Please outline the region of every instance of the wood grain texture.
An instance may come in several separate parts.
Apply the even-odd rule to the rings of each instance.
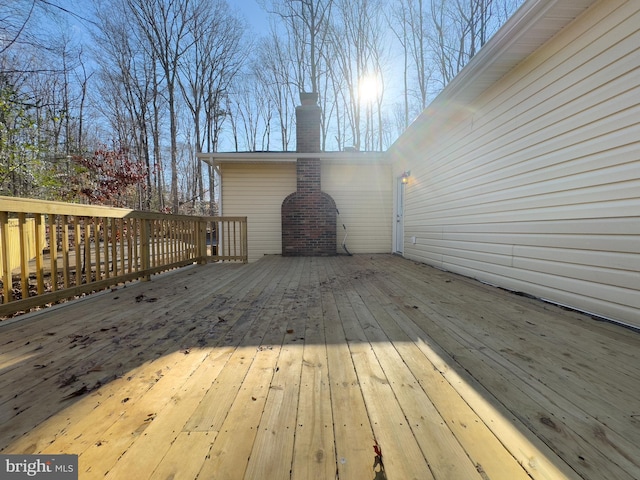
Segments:
[[[640,334],[389,254],[306,258],[267,257],[247,265],[215,264],[194,266],[0,325],[0,452],[5,453],[77,453],[82,478],[226,479],[289,478],[406,480],[410,479],[632,479],[640,477],[640,411],[636,400],[640,385]],[[375,444],[382,450],[382,465],[376,461]]]

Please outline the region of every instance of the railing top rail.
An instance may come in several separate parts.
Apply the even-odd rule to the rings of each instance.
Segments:
[[[209,216],[166,214],[155,212],[141,211],[124,208],[88,205],[13,197],[8,197],[0,196],[0,211],[19,213],[42,214],[70,215],[93,217],[159,219],[213,221],[213,222],[226,220],[235,221],[246,221],[246,217],[231,217]]]
[[[48,201],[15,197],[6,197],[0,196],[0,211],[22,213],[56,214],[61,215],[93,216],[123,218],[130,216],[135,211],[130,209],[111,207],[86,205],[53,201]]]
[[[247,216],[212,216],[208,217],[199,217],[202,218],[207,221],[218,222],[222,221],[237,222],[243,222],[247,220]]]

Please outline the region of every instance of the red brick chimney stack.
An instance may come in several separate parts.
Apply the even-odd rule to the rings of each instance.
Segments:
[[[297,158],[297,191],[285,198],[282,205],[282,254],[286,256],[324,256],[336,254],[336,206],[332,198],[321,190],[321,167],[319,158]],[[301,93],[301,105],[296,108],[296,136],[298,153],[320,153],[320,136],[321,110],[317,103],[318,97],[317,93]]]
[[[296,129],[297,153],[311,153],[320,152],[320,137],[321,109],[317,103],[318,97],[318,93],[300,93],[301,105],[296,108]]]

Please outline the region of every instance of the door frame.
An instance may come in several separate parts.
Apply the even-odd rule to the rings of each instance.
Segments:
[[[404,255],[404,222],[405,200],[405,189],[406,185],[403,181],[403,176],[401,175],[396,177],[394,192],[394,202],[393,249],[393,253]]]

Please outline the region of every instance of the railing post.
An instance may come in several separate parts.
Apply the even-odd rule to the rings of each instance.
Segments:
[[[226,254],[226,242],[224,237],[226,229],[225,220],[220,219],[222,220],[218,222],[218,229],[217,248],[218,256],[223,258]]]
[[[62,223],[62,243],[63,271],[63,281],[65,289],[70,287],[70,269],[69,254],[70,246],[69,223],[69,219],[67,215],[61,215]]]
[[[28,235],[26,231],[27,225],[26,214],[23,212],[18,212],[18,219],[20,259],[21,284],[22,298],[30,297],[29,284],[29,254]]]
[[[57,239],[58,237],[57,222],[56,215],[52,214],[48,214],[48,228],[49,232],[48,239],[48,243],[50,255],[50,263],[51,275],[50,273],[52,291],[56,291],[58,288],[58,253],[57,249],[58,245]]]
[[[43,242],[44,236],[43,214],[35,214],[34,217],[35,245],[36,275],[37,294],[41,296],[44,292],[44,256],[43,252],[44,248]]]
[[[243,263],[248,263],[248,221],[247,217],[244,217],[241,225],[245,228],[242,228],[242,249]]]
[[[1,235],[0,244],[2,248],[2,273],[4,296],[4,304],[8,303],[12,301],[12,294],[13,290],[11,270],[9,250],[10,246],[9,237],[9,226],[8,213],[3,211],[4,212],[0,212],[0,221]]]
[[[140,224],[140,246],[141,250],[140,254],[141,258],[142,276],[142,281],[150,281],[150,272],[149,272],[151,263],[150,248],[150,234],[151,228],[150,223],[151,219],[141,219]]]
[[[80,220],[78,215],[74,215],[74,241],[75,267],[76,285],[80,285],[82,277],[82,268],[81,245],[81,231]]]
[[[207,225],[207,221],[203,219],[196,220],[197,249],[198,253],[198,264],[205,264],[208,262],[207,253],[207,244],[206,239]]]

